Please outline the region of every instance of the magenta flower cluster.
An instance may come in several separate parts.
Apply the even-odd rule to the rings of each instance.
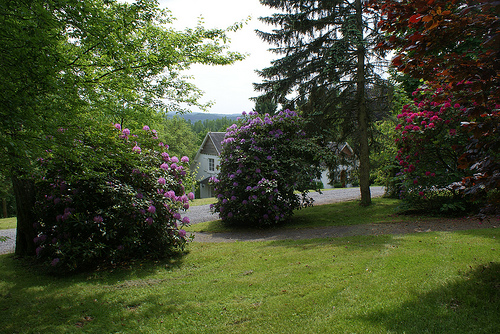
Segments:
[[[74,141],[76,155],[80,160],[68,160],[66,151],[53,152],[39,160],[43,174],[38,184],[40,189],[47,193],[37,201],[37,212],[40,218],[36,225],[38,232],[36,239],[38,259],[47,263],[56,269],[72,270],[94,265],[100,261],[118,261],[146,256],[163,256],[183,249],[189,237],[182,227],[189,224],[189,218],[180,216],[180,212],[189,208],[189,201],[194,199],[194,193],[185,191],[192,188],[188,157],[184,156],[180,158],[168,155],[168,145],[159,142],[155,131],[146,126],[137,135],[115,123],[104,137],[109,139],[101,149],[102,142],[93,143],[94,137],[87,137]],[[97,159],[99,152],[105,153],[105,159]],[[81,255],[81,249],[89,250]]]
[[[415,203],[419,201],[429,202],[434,195],[445,190],[451,192],[457,184],[469,171],[458,168],[458,159],[467,141],[467,137],[464,130],[464,125],[460,121],[460,114],[464,112],[466,107],[453,102],[453,97],[442,89],[434,91],[423,88],[413,93],[414,99],[413,104],[404,106],[401,113],[397,115],[398,123],[396,127],[396,141],[398,149],[396,157],[397,164],[401,167],[398,176],[402,181],[402,198]]]

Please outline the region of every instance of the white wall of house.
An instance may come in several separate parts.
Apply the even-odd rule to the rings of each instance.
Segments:
[[[199,154],[196,167],[198,168],[196,177],[197,181],[202,181],[213,176],[217,175],[219,171],[220,160],[219,156],[210,155],[206,154]],[[207,182],[200,183],[200,198],[214,197],[213,186],[209,186]],[[213,163],[210,162],[212,159]]]
[[[326,170],[323,170],[321,174],[321,178],[320,181],[322,182],[324,189],[330,189],[334,187],[327,182],[329,182],[328,173],[330,171]]]
[[[343,169],[346,173],[346,177],[349,181],[351,177],[351,172],[353,171],[354,167],[351,165],[340,165],[335,169],[334,173],[335,177],[335,182],[341,182],[340,174]],[[329,189],[334,188],[334,186],[329,184],[329,179],[328,175],[329,171],[330,170],[326,169],[322,171],[320,181],[323,183],[324,189]],[[347,182],[346,187],[350,187],[352,186],[349,182],[348,184]]]

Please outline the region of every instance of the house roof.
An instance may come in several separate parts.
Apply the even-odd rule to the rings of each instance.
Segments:
[[[224,139],[226,133],[224,132],[208,132],[203,141],[198,151],[195,156],[194,161],[198,161],[200,155],[204,149],[208,142],[212,143],[215,148],[216,152],[219,157],[222,151],[222,142]]]
[[[347,156],[351,156],[354,155],[354,152],[350,146],[347,142],[339,143],[331,142],[327,144],[327,147],[331,149],[334,153],[338,155],[338,154],[343,153],[347,155]]]
[[[218,152],[218,155],[220,155],[222,151],[222,142],[224,139],[226,133],[224,132],[209,132],[207,135],[212,141]]]

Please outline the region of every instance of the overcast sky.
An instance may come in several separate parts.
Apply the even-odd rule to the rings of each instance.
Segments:
[[[260,95],[253,90],[252,83],[262,81],[254,71],[270,66],[270,61],[277,56],[266,50],[272,47],[256,36],[254,29],[269,31],[273,28],[260,22],[257,17],[272,15],[273,11],[266,7],[261,5],[258,0],[159,0],[161,8],[168,8],[177,19],[173,26],[179,29],[196,26],[200,15],[204,18],[205,28],[226,28],[234,23],[245,20],[249,16],[253,17],[249,23],[235,33],[230,33],[231,43],[230,50],[248,54],[246,59],[230,66],[205,66],[195,65],[189,73],[194,76],[193,82],[205,93],[202,101],[215,101],[215,105],[210,109],[210,113],[218,113],[229,114],[252,110],[255,104],[248,98]],[[197,112],[196,108],[192,108],[192,112]]]

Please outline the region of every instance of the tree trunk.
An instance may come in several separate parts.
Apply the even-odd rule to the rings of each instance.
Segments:
[[[356,10],[356,22],[359,33],[357,44],[357,89],[356,96],[358,108],[357,118],[358,118],[359,145],[360,149],[359,156],[360,161],[359,172],[359,178],[361,198],[361,206],[367,206],[371,204],[370,181],[370,164],[369,155],[368,132],[368,113],[366,105],[365,84],[365,51],[363,35],[363,24],[361,0],[356,0],[355,4]]]
[[[34,240],[36,236],[36,232],[33,225],[36,220],[33,211],[35,200],[35,189],[33,180],[18,178],[20,177],[13,172],[12,182],[16,200],[17,216],[17,229],[15,253],[18,256],[31,256],[35,255],[36,247]]]
[[[3,213],[3,217],[6,218],[8,217],[7,206],[7,202],[6,198],[2,198],[2,203]]]

